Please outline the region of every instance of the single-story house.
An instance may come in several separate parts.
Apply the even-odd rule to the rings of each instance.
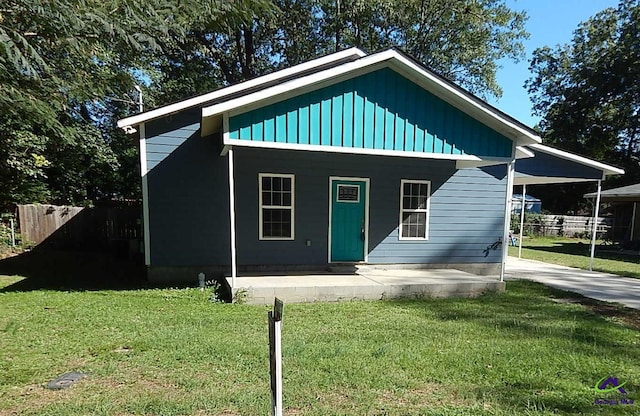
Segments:
[[[193,281],[198,272],[238,273],[271,270],[316,270],[343,263],[402,264],[428,268],[455,268],[479,274],[500,274],[507,250],[499,242],[506,241],[516,158],[534,156],[524,147],[542,142],[535,131],[444,78],[432,72],[399,50],[390,49],[368,55],[355,47],[118,121],[118,126],[139,135],[143,198],[145,260],[150,280],[182,278]]]

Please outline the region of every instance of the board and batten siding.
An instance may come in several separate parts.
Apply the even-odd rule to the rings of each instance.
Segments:
[[[506,183],[506,166],[501,175],[492,175],[479,168],[456,170],[453,161],[360,155],[247,148],[235,148],[238,264],[243,265],[256,265],[327,264],[328,234],[329,176],[370,178],[369,262],[376,264],[400,263],[439,264],[500,263],[500,250],[487,249],[502,237]],[[295,174],[295,241],[259,241],[258,236],[258,173],[280,173]],[[424,241],[398,240],[401,179],[431,180],[432,195],[429,217],[429,239]],[[305,244],[307,239],[311,241],[310,247]]]
[[[150,253],[152,266],[187,266],[230,264],[228,182],[227,158],[219,156],[219,137],[199,137],[200,109],[194,109],[146,123],[146,141],[148,172]]]
[[[448,155],[470,155],[492,157],[512,157],[512,141],[481,123],[388,68],[384,68],[301,95],[230,117],[229,122],[229,138],[236,140],[349,148],[412,152]]]

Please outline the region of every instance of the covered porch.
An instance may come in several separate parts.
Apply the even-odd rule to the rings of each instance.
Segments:
[[[414,298],[473,297],[486,292],[504,292],[506,283],[497,276],[482,276],[454,269],[427,269],[413,268],[409,265],[405,265],[365,266],[355,266],[352,271],[345,268],[337,268],[332,272],[307,272],[268,274],[269,273],[240,276],[235,278],[234,299],[251,304],[273,304],[273,298],[277,297],[287,303],[300,303],[320,301],[379,300],[384,299]],[[232,287],[232,278],[227,276],[227,284]]]

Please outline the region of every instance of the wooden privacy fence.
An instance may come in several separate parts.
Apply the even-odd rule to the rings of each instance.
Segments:
[[[31,204],[18,206],[18,212],[21,234],[23,243],[59,249],[68,249],[102,251],[126,251],[130,255],[139,251],[139,243],[141,239],[140,214],[140,205],[137,201],[122,203],[118,201],[105,206],[91,207],[81,207]]]
[[[593,224],[593,217],[585,216],[553,215],[530,215],[525,222],[524,229],[526,234],[536,234],[548,236],[561,235],[570,237],[591,235]],[[599,238],[605,237],[610,231],[612,227],[613,219],[608,217],[599,217],[597,224],[596,231]]]

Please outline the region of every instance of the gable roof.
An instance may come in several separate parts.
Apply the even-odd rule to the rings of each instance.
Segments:
[[[117,126],[121,128],[131,127],[187,109],[214,102],[233,98],[239,95],[244,95],[296,77],[315,72],[328,69],[340,64],[351,61],[366,55],[363,51],[357,48],[351,48],[318,58],[266,75],[226,87],[220,88],[208,93],[187,99],[128,117],[118,121]]]
[[[535,131],[446,79],[434,73],[396,49],[388,49],[370,55],[366,55],[352,61],[343,63],[331,68],[297,76],[257,91],[248,91],[244,94],[202,108],[202,135],[214,133],[220,126],[220,118],[223,114],[236,115],[263,106],[303,94],[348,79],[383,68],[389,68],[403,76],[459,110],[491,128],[520,145],[540,143],[541,139]],[[268,76],[277,76],[277,72]]]

